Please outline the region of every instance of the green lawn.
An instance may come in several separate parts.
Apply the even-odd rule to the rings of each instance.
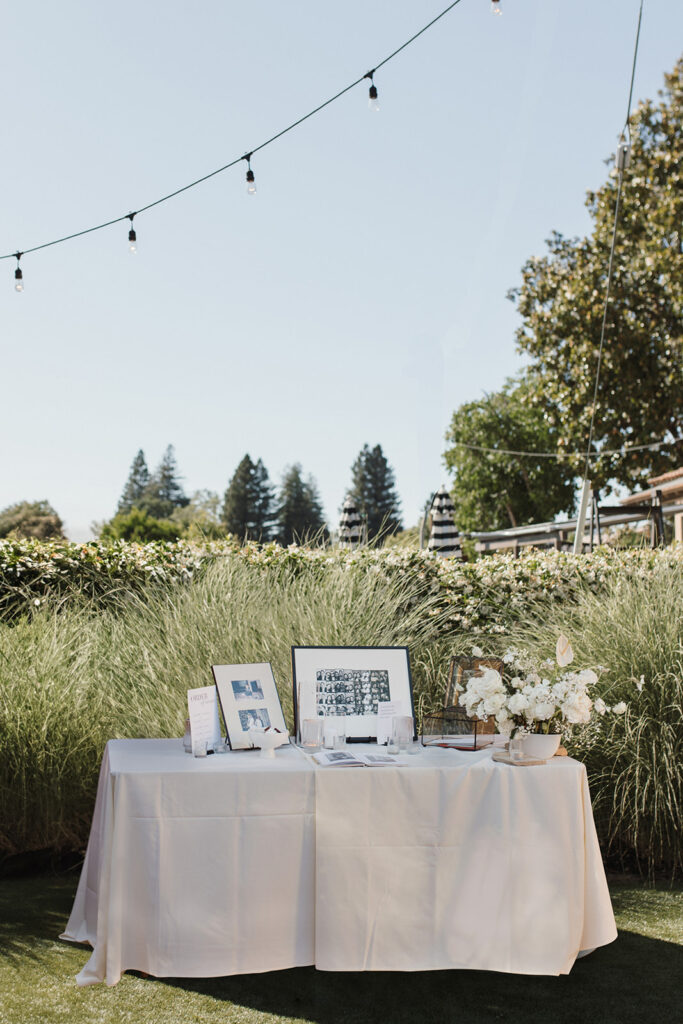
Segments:
[[[268,974],[206,980],[153,980],[127,973],[117,986],[78,989],[73,978],[89,956],[87,949],[61,943],[57,938],[67,920],[77,881],[77,871],[62,875],[42,875],[0,880],[0,1024],[177,1024],[288,1022],[292,1024],[406,1024],[414,1022],[473,1024],[507,1021],[523,1024],[593,1024],[661,1024],[680,1018],[680,985],[683,974],[683,889],[647,889],[621,879],[612,883],[611,892],[620,933],[618,941],[577,962],[568,978],[536,978],[470,971],[409,974],[326,974],[307,968]]]

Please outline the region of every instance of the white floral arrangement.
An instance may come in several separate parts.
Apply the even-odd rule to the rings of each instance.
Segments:
[[[598,681],[598,672],[589,668],[576,671],[566,671],[574,657],[569,639],[562,635],[557,641],[555,663],[551,658],[537,666],[524,651],[509,649],[503,656],[503,673],[489,667],[456,688],[461,694],[459,702],[464,706],[469,716],[485,720],[493,717],[500,733],[511,737],[519,732],[558,733],[568,726],[589,724],[593,710],[601,716],[610,711],[616,714],[624,714],[628,706],[621,702],[609,708],[601,698],[592,701],[589,691]],[[473,647],[473,657],[483,657],[483,652],[477,647]]]

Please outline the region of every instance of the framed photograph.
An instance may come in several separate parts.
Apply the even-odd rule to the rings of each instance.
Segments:
[[[211,666],[227,734],[228,742],[232,750],[252,748],[248,733],[251,728],[275,728],[286,734],[287,729],[270,662],[254,664]]]
[[[503,668],[503,660],[493,657],[456,657],[451,659],[449,670],[447,687],[444,699],[444,707],[452,707],[458,704],[460,693],[457,688],[458,686],[465,687],[469,679],[483,675],[484,669],[494,669],[502,674]]]
[[[301,721],[319,717],[332,724],[344,724],[347,741],[366,742],[376,741],[378,728],[378,703],[390,702],[396,705],[395,715],[410,715],[414,719],[412,681],[407,647],[328,647],[294,646],[292,652],[294,710],[297,736],[300,737]]]

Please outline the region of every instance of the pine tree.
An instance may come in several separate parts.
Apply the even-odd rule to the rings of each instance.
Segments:
[[[273,506],[273,490],[265,467],[260,459],[255,464],[247,453],[240,462],[225,492],[221,517],[228,531],[242,540],[253,539],[264,541],[270,539],[275,513]]]
[[[303,480],[301,465],[297,463],[288,468],[284,473],[279,496],[278,523],[278,541],[284,545],[304,541],[309,537],[327,535],[322,507],[315,481],[309,476],[307,480]]]
[[[400,504],[396,490],[394,474],[383,453],[381,446],[377,445],[371,449],[366,443],[352,465],[352,484],[349,492],[366,524],[368,540],[375,540],[381,543],[387,535],[395,532],[401,528]]]
[[[138,506],[149,484],[150,476],[143,450],[139,449],[132,463],[128,478],[117,507],[117,513],[129,513],[133,507]]]
[[[184,508],[189,502],[180,482],[173,445],[169,444],[159,465],[152,476],[138,505],[142,509],[155,518],[161,519],[170,517],[175,508]]]

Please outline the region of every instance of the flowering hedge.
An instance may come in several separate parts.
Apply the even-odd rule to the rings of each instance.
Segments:
[[[342,564],[349,572],[376,573],[390,577],[406,575],[422,584],[424,595],[436,596],[447,627],[482,636],[502,634],[538,602],[571,600],[584,587],[596,592],[612,577],[647,580],[658,565],[683,569],[683,548],[677,547],[656,551],[633,549],[622,551],[604,547],[590,555],[531,551],[517,558],[505,553],[462,564],[424,552],[390,549],[360,549],[353,551],[250,543],[241,547],[233,540],[192,543],[187,541],[138,543],[120,541],[112,545],[0,540],[0,616],[8,620],[50,602],[78,596],[103,602],[124,592],[140,592],[154,584],[189,584],[205,565],[218,558],[236,558],[275,574],[324,573],[328,566]]]

